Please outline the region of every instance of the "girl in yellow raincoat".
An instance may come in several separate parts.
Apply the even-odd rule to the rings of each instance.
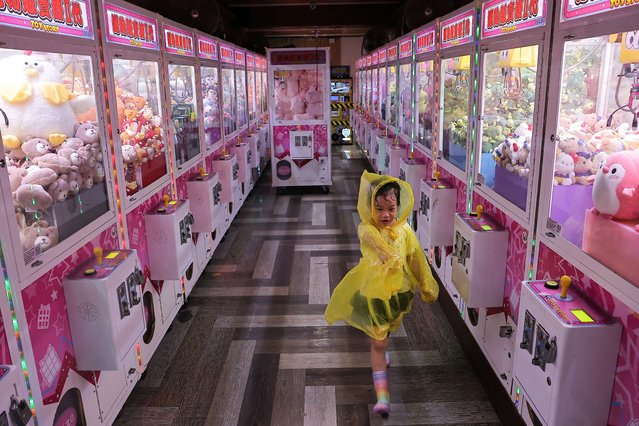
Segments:
[[[388,385],[386,373],[387,363],[386,352],[389,333],[398,329],[404,315],[410,311],[413,299],[413,289],[418,288],[424,301],[433,303],[438,297],[438,286],[432,275],[423,251],[407,219],[412,210],[414,198],[409,184],[393,177],[364,172],[361,178],[358,202],[358,211],[362,221],[358,228],[362,257],[358,265],[348,272],[333,292],[325,313],[325,318],[329,324],[342,320],[371,336],[371,362],[374,384],[378,400],[373,409],[374,413],[386,416],[390,413]]]

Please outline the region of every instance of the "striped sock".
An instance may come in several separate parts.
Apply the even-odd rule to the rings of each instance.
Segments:
[[[376,414],[379,414],[383,416],[387,416],[390,411],[390,396],[388,386],[387,374],[386,371],[373,371],[373,377],[374,385],[377,397],[377,402],[373,408],[373,412]]]

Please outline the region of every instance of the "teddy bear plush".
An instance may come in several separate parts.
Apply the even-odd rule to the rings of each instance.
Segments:
[[[40,220],[31,225],[24,228],[21,232],[20,237],[23,250],[27,250],[33,247],[39,246],[40,250],[44,252],[56,245],[59,241],[58,232],[56,226],[48,226],[47,221]]]
[[[75,126],[75,137],[83,141],[84,144],[99,144],[99,135],[97,126],[90,122],[80,124]]]
[[[8,166],[8,172],[11,191],[12,193],[15,192],[22,183],[22,178],[28,174],[26,169],[13,166]]]
[[[61,157],[67,159],[73,167],[74,166],[79,167],[83,165],[83,160],[78,151],[71,148],[61,148],[57,150],[57,154]]]
[[[72,195],[79,193],[82,183],[82,179],[81,175],[77,172],[72,171],[67,174],[62,175],[62,178],[66,179],[69,187],[69,193]]]
[[[49,194],[44,189],[41,185],[36,185],[24,184],[19,186],[13,195],[15,201],[27,211],[31,212],[36,211],[40,211],[48,209],[52,205],[53,200]]]
[[[105,179],[105,171],[102,163],[97,162],[99,163],[96,163],[93,169],[93,175],[92,173],[94,185],[95,184],[100,183],[104,181]]]
[[[44,155],[51,152],[51,147],[48,141],[42,138],[33,138],[28,140],[22,144],[21,149],[27,157],[31,160]]]
[[[77,171],[77,167],[71,165],[70,161],[53,153],[49,153],[44,155],[33,160],[33,163],[37,165],[42,168],[49,168],[59,174],[63,174],[72,171]]]
[[[21,185],[40,185],[45,188],[57,180],[58,176],[56,172],[49,168],[43,168],[35,166],[30,166],[26,171],[26,175],[22,178]]]
[[[77,151],[77,150],[83,146],[84,146],[84,142],[79,138],[73,137],[65,140],[57,149],[72,149]]]
[[[124,161],[128,163],[133,163],[138,158],[137,153],[134,147],[130,145],[122,145],[121,149],[123,158]]]
[[[48,186],[47,190],[48,194],[50,195],[54,203],[60,202],[66,200],[69,193],[69,185],[66,179],[65,180],[62,176]]]

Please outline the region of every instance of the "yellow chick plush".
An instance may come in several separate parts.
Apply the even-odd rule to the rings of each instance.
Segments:
[[[18,149],[27,136],[45,138],[54,147],[59,146],[68,137],[73,136],[74,126],[76,122],[75,115],[69,101],[71,96],[63,84],[62,75],[52,63],[41,57],[34,55],[13,55],[0,60],[0,68],[4,77],[0,83],[0,107],[7,115],[9,124],[6,128],[2,127],[3,144],[6,149]]]

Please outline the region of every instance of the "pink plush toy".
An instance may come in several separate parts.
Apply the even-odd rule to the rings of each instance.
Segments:
[[[609,156],[598,171],[594,179],[593,196],[595,214],[600,214],[606,217],[623,220],[639,219],[639,151],[622,151]],[[636,230],[639,231],[639,225],[636,225]]]
[[[67,181],[63,177],[59,177],[56,181],[49,185],[47,191],[53,200],[54,203],[60,202],[66,200],[69,192],[69,185]]]

